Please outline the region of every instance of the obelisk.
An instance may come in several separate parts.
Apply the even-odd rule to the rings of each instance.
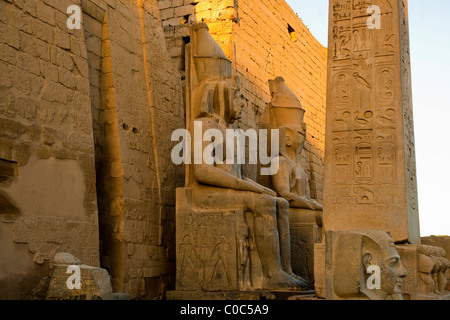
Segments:
[[[327,231],[382,230],[389,232],[396,243],[420,243],[412,103],[407,0],[330,0],[327,108],[324,201],[324,226]]]

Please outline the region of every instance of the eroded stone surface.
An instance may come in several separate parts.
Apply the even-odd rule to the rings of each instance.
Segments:
[[[447,290],[449,261],[446,257],[446,253],[443,248],[435,246],[422,244],[423,245],[398,245],[398,250],[409,276],[405,280],[403,291],[404,297],[413,300],[450,300],[450,292]]]
[[[57,252],[52,261],[53,263],[49,281],[43,280],[48,286],[45,299],[50,300],[123,300],[127,298],[127,295],[114,293],[112,288],[110,276],[106,270],[97,267],[93,267],[82,264],[81,260],[67,252]]]
[[[326,298],[332,300],[403,300],[402,289],[405,279],[408,274],[403,264],[393,239],[384,231],[364,231],[350,231],[326,232],[326,258],[325,262],[326,282]],[[372,277],[373,273],[378,280]],[[376,267],[372,271],[371,267]]]

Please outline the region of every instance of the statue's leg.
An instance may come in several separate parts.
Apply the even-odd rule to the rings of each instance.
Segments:
[[[277,221],[279,234],[280,248],[281,262],[283,270],[289,274],[292,274],[291,260],[290,243],[289,213],[289,203],[285,199],[281,198],[277,198],[277,208],[278,206]]]
[[[281,262],[283,270],[290,275],[294,277],[298,280],[302,282],[302,288],[309,288],[309,285],[306,280],[294,274],[292,270],[291,257],[291,239],[290,235],[289,212],[289,202],[283,198],[277,198],[277,205],[278,209],[277,218],[280,242],[280,248]]]
[[[438,280],[437,291],[439,294],[443,294],[444,293],[443,289],[444,277],[443,272],[439,271],[438,274]]]
[[[273,197],[265,195],[255,195],[249,203],[254,219],[254,232],[256,245],[261,261],[264,278],[264,289],[296,289],[305,288],[305,282],[299,280],[283,271],[281,251],[279,230],[278,226],[277,203],[277,199]],[[287,249],[283,247],[283,253],[290,261],[290,252],[286,253],[288,248],[290,251],[290,244]],[[283,235],[283,239],[285,240],[286,235]],[[289,228],[288,222],[286,227]]]
[[[439,294],[438,287],[439,289],[438,277],[438,273],[437,271],[432,273],[433,284],[433,288],[432,292],[436,294]]]
[[[442,281],[442,285],[441,290],[444,294],[446,291],[447,284],[448,282],[447,273],[448,267],[446,267],[443,271],[442,276],[443,274]]]
[[[280,254],[279,236],[277,228],[277,219],[275,198],[260,195],[260,197],[254,197],[249,205],[252,212],[253,213],[255,242],[262,262],[263,273],[269,277],[272,277],[274,273],[282,269]]]

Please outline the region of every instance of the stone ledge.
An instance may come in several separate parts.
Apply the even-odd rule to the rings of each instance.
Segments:
[[[239,300],[312,300],[316,300],[317,298],[314,291],[305,291],[301,292],[297,291],[257,291],[252,292],[238,291],[205,292],[201,291],[166,291],[166,300]]]

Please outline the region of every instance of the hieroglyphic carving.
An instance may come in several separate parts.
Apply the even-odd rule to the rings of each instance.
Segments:
[[[378,69],[376,76],[376,81],[377,89],[376,93],[377,105],[391,105],[394,101],[395,96],[394,93],[394,80],[395,82],[394,74],[394,70],[389,67],[383,67]]]
[[[352,150],[351,146],[347,144],[339,144],[334,149],[334,165],[335,169],[333,173],[334,182],[338,184],[348,184],[351,176],[352,164],[351,158]]]
[[[344,108],[348,108],[350,100],[351,93],[350,89],[351,85],[351,79],[349,74],[345,72],[340,72],[342,73],[337,73],[334,79],[335,97],[336,97],[335,104],[337,109]]]
[[[396,178],[396,148],[394,144],[390,142],[381,143],[377,146],[376,165],[376,177],[378,182],[382,184],[390,184],[395,182]]]
[[[354,159],[356,166],[354,172],[354,179],[357,184],[367,184],[373,181],[373,176],[373,149],[371,145],[367,143],[361,143],[356,146],[354,155],[356,159]]]
[[[416,185],[414,139],[412,113],[408,31],[406,1],[378,0],[371,1],[359,0],[331,0],[330,5],[329,82],[328,88],[326,161],[328,170],[325,174],[325,191],[329,190],[325,201],[330,207],[327,217],[344,213],[351,216],[370,213],[384,212],[380,218],[390,221],[380,221],[384,226],[393,225],[392,232],[396,241],[405,240],[405,234],[415,234],[413,241],[418,242],[417,189]],[[367,10],[372,4],[381,8],[381,29],[369,29],[367,23],[372,14]],[[415,222],[402,226],[395,225],[396,215],[409,215],[410,211],[415,213],[410,217]],[[402,199],[392,214],[388,214],[389,204],[393,203],[396,194],[401,194]],[[365,227],[372,227],[372,219],[356,218],[363,223],[370,223]],[[408,201],[408,213],[402,207]],[[408,229],[403,233],[394,231],[400,229]],[[372,209],[366,210],[369,205]]]

